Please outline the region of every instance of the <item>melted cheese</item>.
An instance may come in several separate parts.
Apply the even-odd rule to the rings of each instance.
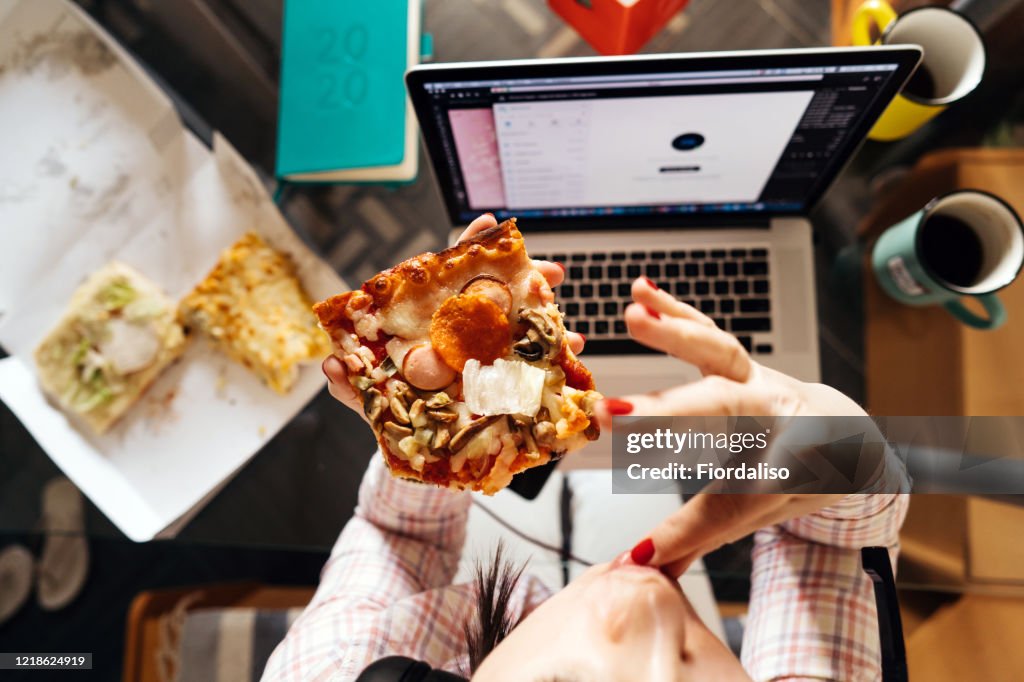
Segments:
[[[343,333],[339,339],[340,347],[347,353],[355,353],[356,349],[361,345],[358,338],[355,334],[347,333]]]
[[[404,360],[409,351],[417,346],[422,344],[423,340],[409,340],[402,338],[394,337],[385,344],[385,348],[395,367],[400,368],[404,367]]]
[[[506,487],[510,484],[513,477],[511,468],[518,455],[518,449],[511,434],[506,433],[500,437],[501,448],[487,477],[485,492],[493,493]]]
[[[294,384],[299,363],[320,359],[330,352],[329,338],[317,327],[317,321],[311,310],[311,301],[296,276],[294,266],[288,258],[274,249],[255,233],[248,233],[222,254],[216,266],[181,302],[182,317],[213,339],[228,355],[260,375],[269,386],[280,393],[287,393]]]
[[[471,461],[486,456],[497,454],[502,446],[502,436],[509,433],[506,420],[501,419],[483,429],[466,444],[458,454]]]
[[[455,284],[448,286],[432,287],[424,296],[407,298],[393,304],[380,314],[379,328],[390,335],[412,340],[425,340],[428,336],[431,317],[446,299],[459,293],[466,283],[480,274],[489,274],[507,282],[512,298],[512,310],[516,311],[523,307],[537,307],[541,302],[532,280],[536,277],[541,277],[533,267],[523,267],[513,273],[494,272],[485,262],[478,267],[466,270],[463,277]],[[359,311],[351,311],[353,321]]]
[[[362,310],[354,311],[354,313],[352,317],[355,331],[361,337],[372,341],[378,340],[379,321],[377,317]]]

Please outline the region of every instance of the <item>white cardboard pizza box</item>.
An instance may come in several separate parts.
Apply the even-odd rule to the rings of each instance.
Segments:
[[[168,98],[109,36],[77,7],[63,0],[0,0],[0,261],[0,343],[11,356],[0,362],[0,395],[50,457],[129,538],[143,542],[163,532],[173,533],[325,385],[318,366],[304,367],[295,388],[285,397],[272,392],[255,376],[199,340],[192,343],[181,360],[163,375],[112,431],[99,438],[71,420],[41,394],[31,352],[63,313],[71,294],[86,276],[114,258],[137,268],[177,300],[204,278],[222,251],[248,230],[255,230],[294,259],[308,293],[316,300],[347,289],[338,276],[294,235],[251,168],[223,138],[217,135],[210,150],[183,126]]]

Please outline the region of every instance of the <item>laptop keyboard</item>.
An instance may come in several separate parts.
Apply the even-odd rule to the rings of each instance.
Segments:
[[[557,261],[566,267],[566,279],[556,291],[557,300],[564,314],[567,328],[587,336],[589,352],[624,353],[644,352],[644,347],[630,340],[623,317],[624,310],[631,302],[631,284],[638,277],[647,277],[664,290],[708,315],[721,328],[733,333],[748,351],[757,354],[771,354],[774,348],[765,335],[773,330],[770,293],[769,256],[767,247],[721,249],[658,250],[619,252],[563,252],[531,254],[532,259]]]

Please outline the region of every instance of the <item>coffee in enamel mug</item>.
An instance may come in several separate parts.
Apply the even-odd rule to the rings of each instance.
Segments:
[[[922,62],[870,131],[869,138],[882,141],[899,139],[912,133],[951,104],[964,98],[976,89],[984,73],[987,59],[985,44],[979,31],[966,17],[946,7],[924,6],[898,14],[883,0],[867,0],[857,9],[852,22],[853,41],[854,45],[886,44],[916,44],[924,48]],[[877,41],[872,41],[871,32],[872,25],[882,33]]]
[[[962,190],[936,198],[921,210],[886,230],[878,240],[872,252],[872,265],[880,285],[892,298],[911,306],[942,305],[953,315],[971,327],[993,330],[1006,320],[1006,311],[995,293],[1014,281],[1024,264],[1024,226],[1014,209],[993,194],[976,190]],[[975,298],[986,310],[988,317],[981,317],[963,305],[962,298]]]

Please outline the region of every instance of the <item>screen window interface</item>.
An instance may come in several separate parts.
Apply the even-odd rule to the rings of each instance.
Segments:
[[[850,138],[855,126],[898,65],[885,64],[496,80],[426,83],[433,125],[437,126],[450,195],[460,219],[467,222],[485,210],[506,217],[718,212],[800,212],[841,160],[836,153]]]

